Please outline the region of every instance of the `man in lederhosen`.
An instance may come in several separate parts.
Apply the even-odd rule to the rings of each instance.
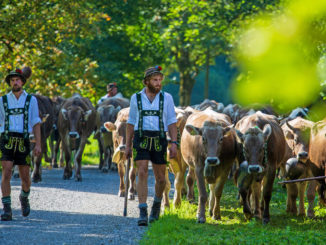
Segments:
[[[177,136],[176,117],[174,107],[173,97],[168,93],[161,91],[163,76],[160,66],[148,68],[145,72],[143,83],[146,87],[140,92],[131,96],[129,118],[127,124],[126,151],[126,157],[130,158],[132,155],[131,147],[133,146],[133,156],[138,170],[138,177],[137,190],[139,202],[140,216],[138,223],[139,226],[148,226],[147,202],[148,188],[147,184],[148,172],[148,162],[151,161],[155,178],[155,193],[154,200],[149,219],[149,222],[153,222],[159,218],[162,196],[165,186],[166,157],[167,145],[166,133],[168,130],[172,143],[169,150],[171,159],[175,157],[177,152]]]
[[[36,143],[32,153],[39,156],[41,152],[40,131],[40,124],[41,120],[39,116],[38,104],[36,98],[28,94],[23,88],[27,78],[31,75],[31,69],[26,66],[23,70],[17,69],[9,73],[5,79],[6,83],[10,86],[12,91],[0,98],[0,130],[1,134],[0,145],[0,159],[2,166],[2,179],[1,183],[3,210],[1,217],[1,221],[8,221],[12,220],[11,198],[11,189],[10,182],[13,166],[18,165],[22,188],[19,198],[21,203],[22,215],[26,217],[30,212],[30,206],[28,197],[30,192],[31,181],[30,176],[30,163],[31,165],[29,134],[34,133]]]

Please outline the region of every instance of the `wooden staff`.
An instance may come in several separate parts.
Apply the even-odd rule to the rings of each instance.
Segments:
[[[320,176],[316,177],[312,177],[300,179],[290,180],[286,181],[278,182],[278,184],[285,184],[294,183],[308,181],[316,180],[325,179],[326,177],[326,176]]]
[[[125,194],[124,207],[123,216],[127,216],[127,204],[128,198],[129,182],[129,174],[130,162],[130,158],[128,158],[127,163],[126,171],[125,176]]]

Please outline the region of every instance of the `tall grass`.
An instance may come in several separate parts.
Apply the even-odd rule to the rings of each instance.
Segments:
[[[197,205],[190,204],[184,199],[180,209],[171,208],[156,222],[151,224],[140,244],[256,244],[324,244],[326,239],[326,221],[325,223],[326,212],[325,208],[315,207],[316,219],[311,219],[294,216],[286,214],[286,190],[281,188],[281,186],[275,183],[270,208],[271,221],[269,225],[263,225],[261,221],[253,219],[249,221],[245,220],[244,216],[237,197],[237,190],[232,181],[228,181],[225,186],[222,197],[221,204],[221,221],[215,221],[209,217],[208,212],[206,213],[207,221],[205,224],[196,224],[196,217]],[[317,205],[317,198],[315,202]]]

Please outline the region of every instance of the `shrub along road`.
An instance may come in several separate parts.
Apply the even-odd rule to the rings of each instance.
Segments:
[[[29,216],[25,218],[21,214],[19,199],[20,185],[20,179],[12,179],[11,183],[12,187],[12,193],[11,193],[13,213],[13,221],[9,222],[0,221],[0,244],[137,244],[147,228],[137,227],[138,209],[138,201],[128,201],[128,217],[122,217],[124,199],[117,196],[119,183],[118,172],[111,172],[107,174],[102,173],[94,166],[83,166],[82,172],[83,182],[75,182],[73,179],[69,180],[62,180],[63,169],[43,170],[43,181],[37,184],[32,183],[30,198],[31,212]],[[152,197],[154,192],[154,179],[153,174],[150,170],[149,177],[149,205],[152,201]]]

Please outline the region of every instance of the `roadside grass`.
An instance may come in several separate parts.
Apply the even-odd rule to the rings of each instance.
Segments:
[[[324,244],[326,239],[326,208],[320,208],[318,205],[315,209],[316,219],[310,219],[286,214],[286,191],[275,181],[270,208],[271,221],[269,225],[263,225],[261,221],[253,219],[249,221],[245,220],[242,209],[237,198],[237,189],[231,180],[226,183],[221,200],[221,221],[216,221],[210,218],[207,211],[206,216],[207,220],[205,224],[196,224],[196,217],[197,205],[191,204],[184,199],[180,209],[175,209],[172,207],[161,216],[159,220],[150,225],[140,244],[223,244],[320,244]],[[317,197],[314,202],[317,206]],[[307,209],[307,203],[305,205]]]

